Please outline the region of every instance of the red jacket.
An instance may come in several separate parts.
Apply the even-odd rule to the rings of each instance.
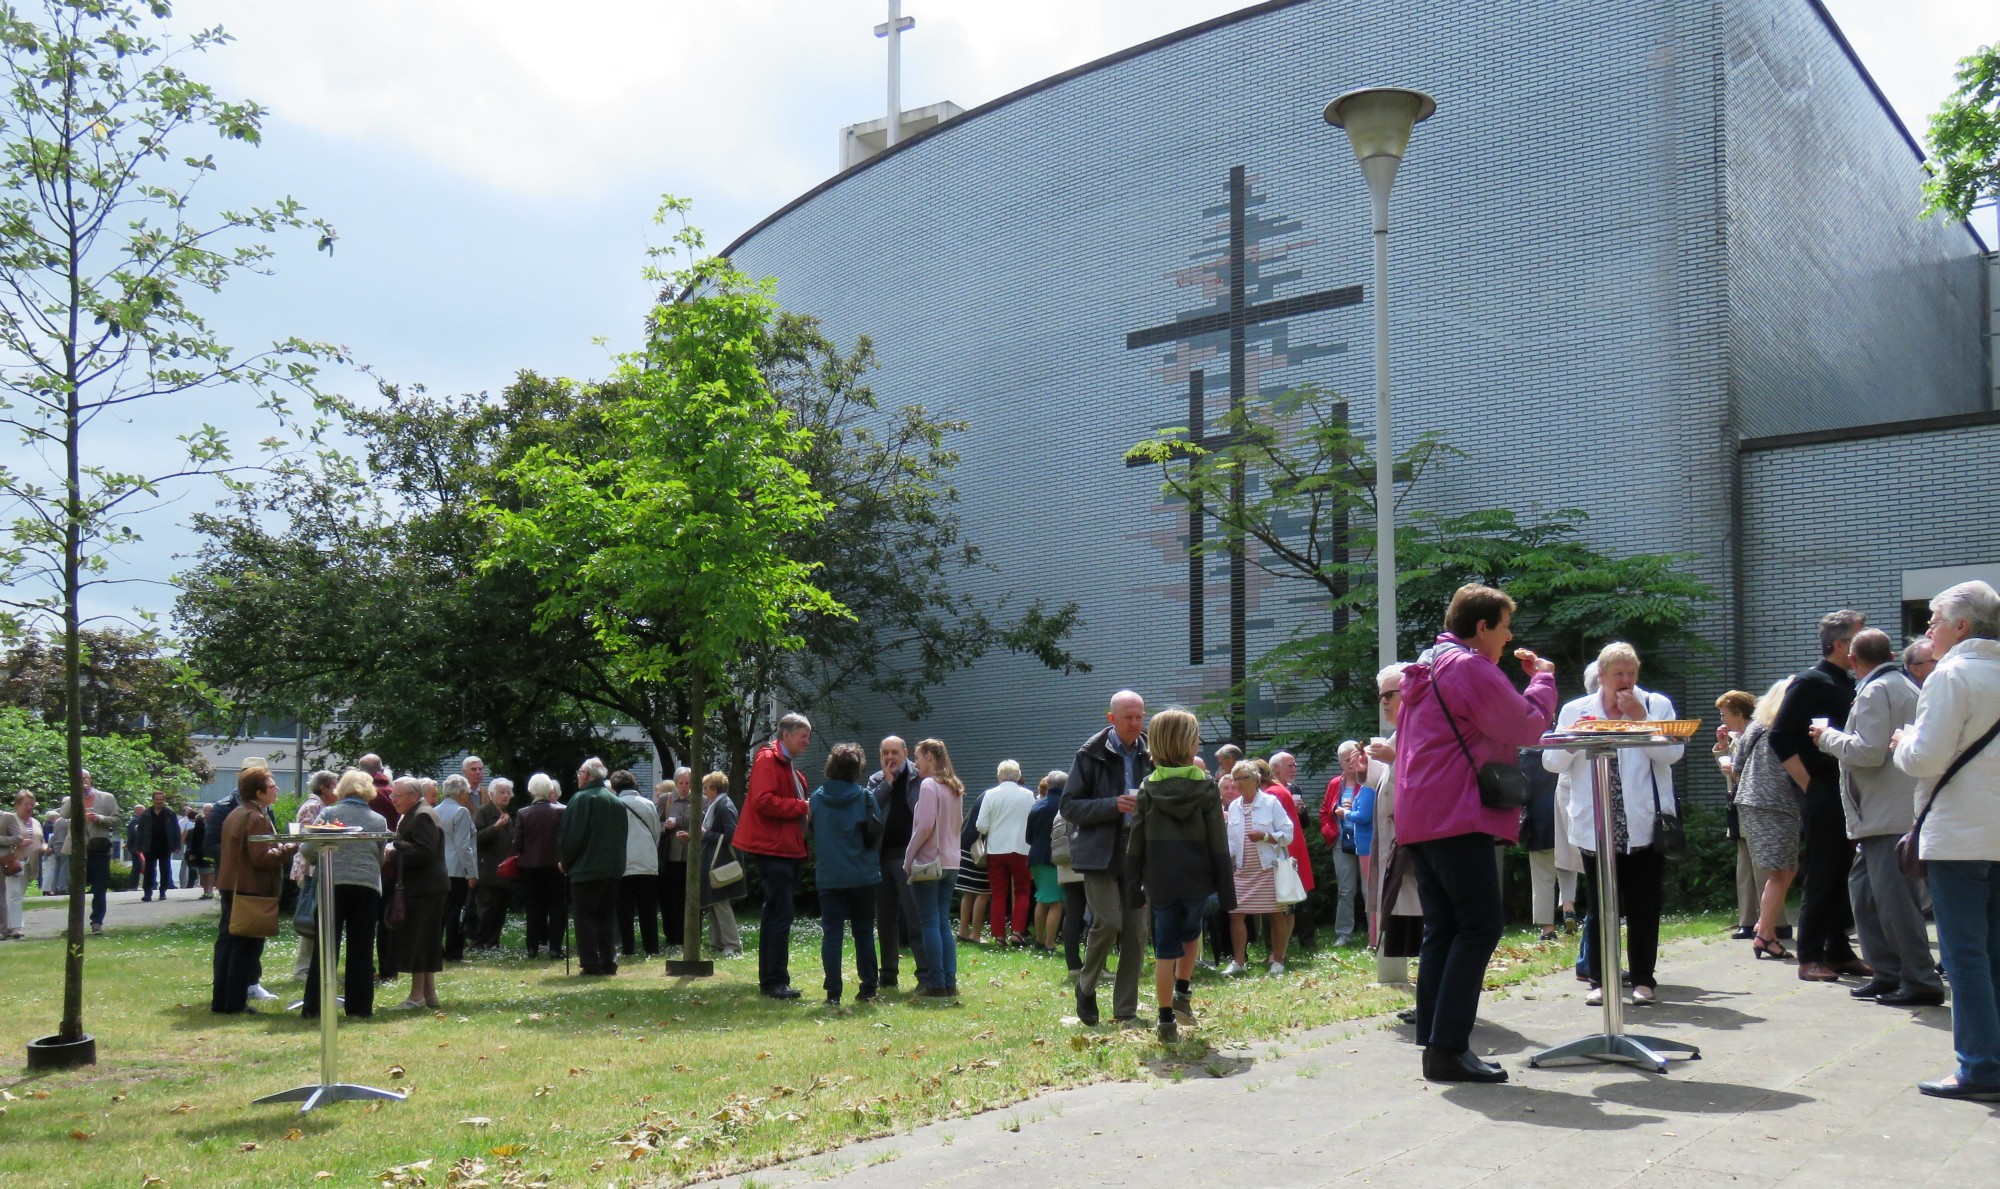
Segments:
[[[803,859],[807,854],[804,823],[810,807],[803,781],[775,741],[760,748],[753,759],[746,794],[734,840],[735,848],[746,853],[782,858]]]
[[[1337,775],[1329,781],[1322,803],[1320,826],[1320,831],[1330,850],[1339,852],[1340,816],[1334,811],[1340,802],[1345,778]]]
[[[378,771],[371,774],[372,781],[375,787],[375,792],[370,802],[370,808],[383,816],[390,831],[395,830],[401,818],[390,797],[392,782],[386,773]]]
[[[1308,847],[1296,801],[1287,788],[1275,782],[1262,790],[1277,798],[1286,810],[1292,826],[1292,835],[1288,850],[1296,863],[1301,881],[1306,891],[1313,891],[1315,884]]]

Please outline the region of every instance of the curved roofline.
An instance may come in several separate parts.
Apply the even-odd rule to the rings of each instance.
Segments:
[[[1073,79],[1187,39],[1255,17],[1308,2],[1304,0],[1265,0],[1265,2],[1224,14],[1138,44],[1040,80],[972,108],[913,135],[863,161],[836,173],[761,219],[721,250],[724,257],[732,254],[757,233],[820,194],[887,159],[942,132]]]
[[[1302,4],[1309,0],[1269,0],[1162,35],[1040,80],[960,113],[824,180],[767,215],[730,242],[720,254],[730,256],[756,234],[819,195],[880,162],[945,131],[1060,84],[1166,46],[1269,13]],[[1894,108],[1822,0],[1804,0],[1809,8],[1818,16],[1898,134],[1905,140],[1920,164],[1929,160],[1927,152]],[[1959,222],[1981,251],[1990,250],[1976,227],[1967,219]]]

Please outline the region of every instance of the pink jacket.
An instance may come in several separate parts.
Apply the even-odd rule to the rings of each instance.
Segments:
[[[962,830],[963,796],[938,780],[926,777],[921,783],[919,798],[913,812],[912,834],[906,851],[905,866],[906,874],[920,863],[940,860],[944,872],[957,872],[961,866],[960,838]]]
[[[1518,692],[1499,667],[1446,632],[1437,637],[1437,650],[1430,664],[1412,664],[1403,672],[1397,734],[1395,833],[1399,845],[1481,832],[1510,843],[1518,839],[1521,810],[1488,808],[1480,802],[1475,766],[1492,762],[1517,763],[1518,749],[1533,745],[1552,727],[1557,709],[1557,693],[1552,675],[1535,674],[1524,693]],[[1436,692],[1439,685],[1473,761],[1469,763],[1447,723]]]

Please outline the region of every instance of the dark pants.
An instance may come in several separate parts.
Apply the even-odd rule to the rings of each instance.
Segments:
[[[456,962],[464,960],[467,931],[467,918],[470,889],[468,879],[464,877],[451,877],[445,902],[443,928],[443,960]]]
[[[685,861],[676,862],[665,859],[663,846],[660,873],[657,878],[658,900],[662,925],[661,934],[666,947],[680,949],[684,943],[684,926],[686,907],[686,884],[687,874]]]
[[[221,892],[221,912],[213,956],[211,1012],[227,1014],[239,1013],[247,1010],[247,990],[258,978],[265,938],[233,936],[229,931],[235,893],[226,890]]]
[[[500,943],[513,890],[509,881],[496,878],[483,879],[473,891],[473,922],[468,943],[475,949],[497,948]]]
[[[582,973],[589,975],[610,975],[616,973],[618,956],[616,946],[615,923],[619,879],[581,881],[571,880],[570,896],[574,911],[577,958]]]
[[[145,856],[143,879],[143,894],[150,899],[157,889],[163,899],[164,892],[175,887],[172,871],[172,857],[170,853],[149,853]]]
[[[624,957],[634,955],[639,941],[643,940],[644,951],[649,958],[660,954],[659,909],[659,876],[655,874],[626,875],[619,880],[616,894],[621,948]]]
[[[86,880],[91,896],[90,922],[92,926],[101,926],[105,918],[110,875],[111,855],[106,853],[86,853]]]
[[[790,929],[795,917],[794,901],[799,865],[799,860],[763,855],[754,855],[764,892],[764,903],[760,921],[758,965],[760,990],[767,991],[790,985],[788,961]]]
[[[551,958],[561,958],[565,955],[568,914],[568,884],[556,866],[522,869],[527,955],[535,958],[545,946]]]
[[[1652,848],[1614,855],[1615,874],[1628,966],[1633,987],[1657,988],[1656,970],[1663,897],[1664,859]],[[1585,853],[1585,874],[1592,911],[1589,915],[1591,945],[1582,959],[1582,970],[1594,987],[1603,983],[1596,940],[1597,912],[1600,894],[1595,854]]]
[[[1087,924],[1087,901],[1083,883],[1079,881],[1060,885],[1064,895],[1064,912],[1061,928],[1061,941],[1068,971],[1075,972],[1081,969],[1083,962],[1080,948]]]
[[[1849,961],[1856,957],[1848,936],[1854,922],[1847,880],[1853,863],[1854,843],[1846,837],[1844,813],[1836,788],[1815,780],[1805,793],[1803,818],[1805,841],[1799,873],[1804,885],[1796,932],[1799,963],[1831,963]]]
[[[337,884],[334,889],[334,960],[338,964],[343,943],[348,956],[342,979],[345,1016],[361,1018],[371,1017],[375,982],[373,960],[382,906],[381,892],[369,887]],[[316,1018],[320,1009],[320,947],[314,945],[302,1011],[306,1018]]]
[[[818,893],[821,907],[822,939],[821,952],[825,990],[829,1000],[838,1000],[842,993],[843,931],[852,928],[861,996],[870,996],[877,990],[878,974],[875,934],[876,885],[854,888],[834,889],[820,888]]]
[[[1471,833],[1410,844],[1423,914],[1423,935],[1418,969],[1416,1035],[1417,1043],[1455,1053],[1468,1051],[1486,969],[1505,927],[1497,866],[1493,859],[1494,837],[1483,833]]]
[[[902,940],[905,926],[916,920],[916,907],[904,867],[906,848],[885,848],[880,857],[882,880],[873,890],[875,895],[875,918],[878,929],[880,986],[891,987],[898,986]],[[916,986],[927,986],[924,952],[920,945],[913,947]]]

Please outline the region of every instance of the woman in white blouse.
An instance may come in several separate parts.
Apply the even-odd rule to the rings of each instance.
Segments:
[[[1275,900],[1275,867],[1288,856],[1292,830],[1290,817],[1276,797],[1262,791],[1256,766],[1247,760],[1237,763],[1229,775],[1238,796],[1227,805],[1226,824],[1235,875],[1236,907],[1229,917],[1233,959],[1223,973],[1230,976],[1246,970],[1247,914],[1263,914],[1271,947],[1271,974],[1284,973],[1282,958],[1288,945],[1293,920]]]
[[[1617,784],[1610,820],[1620,905],[1626,920],[1625,936],[1635,1004],[1652,1004],[1656,997],[1656,968],[1665,860],[1653,847],[1656,815],[1678,813],[1671,766],[1683,756],[1685,745],[1676,742],[1647,747],[1621,748],[1615,753],[1614,774]],[[1661,721],[1675,718],[1675,707],[1665,695],[1638,687],[1640,659],[1630,644],[1616,642],[1606,645],[1598,656],[1600,689],[1562,706],[1557,718],[1557,732],[1582,718]],[[1594,765],[1585,753],[1545,748],[1542,761],[1549,771],[1570,776],[1572,793],[1567,828],[1570,841],[1584,856],[1591,908],[1589,927],[1594,928],[1600,892],[1594,856],[1600,847],[1593,809],[1596,797]],[[1589,1005],[1602,1003],[1602,956],[1593,945],[1586,974],[1590,982]]]
[[[995,941],[1020,946],[1029,945],[1031,890],[1028,856],[1027,823],[1036,795],[1019,783],[1022,772],[1016,760],[1004,760],[997,768],[998,784],[982,796],[975,827],[986,840],[987,872],[990,888],[990,928]]]

